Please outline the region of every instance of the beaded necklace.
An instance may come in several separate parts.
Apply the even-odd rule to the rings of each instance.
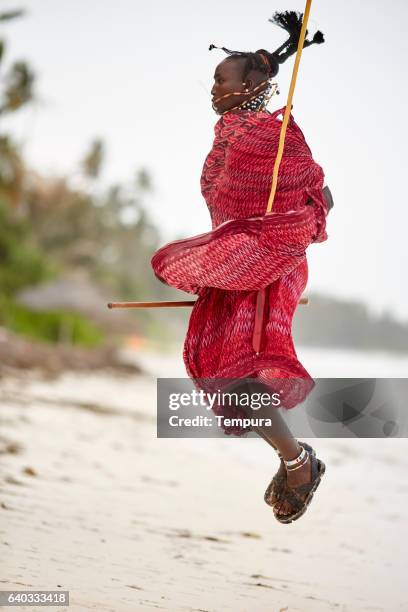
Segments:
[[[218,111],[213,101],[213,109],[218,115],[223,115],[233,110],[238,109],[256,111],[264,111],[271,97],[276,94],[279,94],[278,85],[277,83],[273,83],[269,80],[265,80],[252,90],[253,95],[248,99],[222,113]],[[217,99],[217,102],[223,98],[229,97],[232,95],[242,95],[242,92],[233,92]],[[266,86],[264,90],[259,93],[256,92],[266,84]]]
[[[277,83],[273,83],[269,82],[265,90],[260,93],[255,97],[241,103],[242,104],[237,107],[245,110],[260,111],[264,110],[272,96],[279,93],[278,87]]]

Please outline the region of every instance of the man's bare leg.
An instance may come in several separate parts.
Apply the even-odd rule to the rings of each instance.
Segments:
[[[295,459],[300,453],[302,449],[297,440],[291,433],[278,408],[269,409],[267,417],[272,418],[273,426],[255,426],[251,428],[272,447],[281,454],[282,459],[287,461]],[[311,467],[309,458],[302,466],[295,470],[287,471],[285,468],[288,487],[295,487],[311,481]],[[265,386],[260,383],[247,383],[239,389],[249,394],[257,392],[265,393],[269,392]],[[279,514],[287,514],[292,512],[292,507],[287,501],[277,502],[276,508]],[[262,418],[263,414],[263,410],[251,410],[249,415],[253,418]],[[240,406],[248,413],[249,413],[245,406]]]

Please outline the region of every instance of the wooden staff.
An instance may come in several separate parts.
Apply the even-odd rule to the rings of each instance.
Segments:
[[[111,302],[107,304],[108,309],[121,308],[144,308],[167,307],[189,307],[195,304],[196,300],[189,300],[185,301],[169,301],[147,302]],[[308,297],[301,297],[298,303],[304,305],[308,304]]]
[[[310,11],[312,0],[306,0],[306,6],[303,16],[303,20],[297,48],[297,50],[285,111],[280,132],[278,150],[273,169],[272,184],[265,215],[272,214],[272,208],[277,190],[279,168],[283,154],[287,127],[292,108],[292,103],[300,61],[302,53]],[[255,311],[255,321],[252,345],[257,356],[260,352],[261,343],[263,332],[265,295],[265,288],[258,290]],[[299,302],[302,303],[302,297]]]
[[[310,12],[312,0],[306,0],[306,4],[303,16],[303,20],[298,42],[297,50],[288,95],[284,116],[281,128],[277,155],[274,164],[271,190],[268,201],[266,214],[270,214],[272,212],[272,208],[277,189],[279,168],[283,154],[286,132],[292,108],[292,103],[298,72],[299,66],[306,34],[306,30]]]

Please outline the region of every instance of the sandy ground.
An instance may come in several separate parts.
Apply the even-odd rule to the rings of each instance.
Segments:
[[[406,586],[407,496],[407,440],[311,440],[326,464],[326,474],[306,514],[292,525],[280,525],[263,501],[263,492],[278,466],[277,458],[265,443],[257,439],[168,440],[155,438],[156,382],[154,377],[67,373],[55,381],[44,380],[37,373],[12,374],[0,381],[0,590],[69,589],[71,607],[50,609],[78,611],[92,610],[121,612],[157,609],[174,611],[299,612],[408,611],[408,591]],[[184,375],[174,357],[159,361],[150,355],[145,360],[161,376]],[[35,610],[35,607],[15,607],[20,610]]]

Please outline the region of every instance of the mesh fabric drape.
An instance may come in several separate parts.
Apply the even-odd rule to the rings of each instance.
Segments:
[[[314,381],[297,358],[291,331],[293,315],[308,278],[306,250],[312,242],[324,242],[327,238],[326,228],[327,204],[323,194],[324,172],[314,160],[302,132],[291,114],[288,126],[272,213],[265,214],[272,181],[272,173],[278,146],[281,122],[278,118],[284,108],[273,113],[246,111],[225,114],[217,121],[213,146],[205,161],[201,179],[201,190],[211,215],[212,231],[165,245],[153,255],[151,262],[155,274],[162,282],[198,296],[190,317],[183,353],[187,373],[194,379],[204,379],[196,386],[208,390],[220,389],[211,385],[211,379],[249,377],[258,379],[276,392],[276,385],[271,379],[279,378],[286,391],[284,407],[290,408],[303,401],[314,385]],[[261,349],[257,356],[252,345],[257,291],[263,287],[266,293]],[[220,408],[214,411],[229,417],[244,415],[239,407]],[[239,427],[225,427],[225,432],[240,435],[245,432]]]

